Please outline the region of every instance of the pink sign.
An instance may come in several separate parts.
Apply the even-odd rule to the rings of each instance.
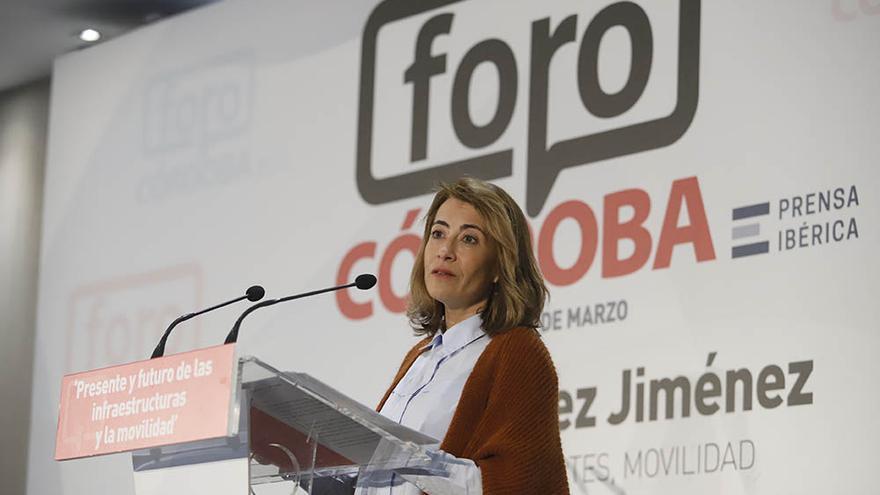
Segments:
[[[56,442],[55,460],[62,460],[220,437],[227,435],[234,365],[234,343],[149,360],[68,375],[63,378]]]

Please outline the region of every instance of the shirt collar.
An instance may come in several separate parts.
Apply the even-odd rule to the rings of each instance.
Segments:
[[[429,344],[425,346],[424,350],[442,346],[444,353],[450,353],[463,347],[477,339],[486,335],[481,328],[482,324],[482,319],[480,314],[476,314],[458,323],[444,332],[437,332]]]

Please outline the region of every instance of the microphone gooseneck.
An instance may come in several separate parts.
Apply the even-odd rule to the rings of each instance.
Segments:
[[[246,309],[239,317],[225,339],[224,344],[228,344],[237,342],[239,331],[243,320],[250,314],[258,309],[266,307],[296,299],[307,297],[323,293],[354,287],[363,290],[367,290],[375,286],[377,280],[375,276],[371,274],[363,274],[356,277],[355,282],[351,283],[289,296],[276,299],[267,300],[253,305]]]
[[[170,334],[174,327],[181,323],[194,317],[223,307],[245,299],[254,302],[260,300],[265,294],[265,289],[261,286],[255,285],[248,288],[245,295],[239,297],[208,308],[200,311],[183,315],[175,319],[167,328],[157,344],[150,358],[152,359],[164,356],[165,346]]]

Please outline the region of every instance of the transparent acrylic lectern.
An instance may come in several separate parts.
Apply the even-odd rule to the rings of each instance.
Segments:
[[[452,464],[461,464],[456,458],[437,452],[438,441],[387,419],[308,375],[280,371],[253,357],[239,359],[233,381],[229,436],[134,451],[132,457],[136,495],[181,494],[302,494],[387,493],[390,486],[397,493],[467,493],[467,487],[456,486],[450,475]]]

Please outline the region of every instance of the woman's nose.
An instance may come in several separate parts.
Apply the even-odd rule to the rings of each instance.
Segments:
[[[443,241],[443,242],[439,248],[437,254],[438,257],[445,260],[453,259],[455,254],[453,245],[449,239]]]

